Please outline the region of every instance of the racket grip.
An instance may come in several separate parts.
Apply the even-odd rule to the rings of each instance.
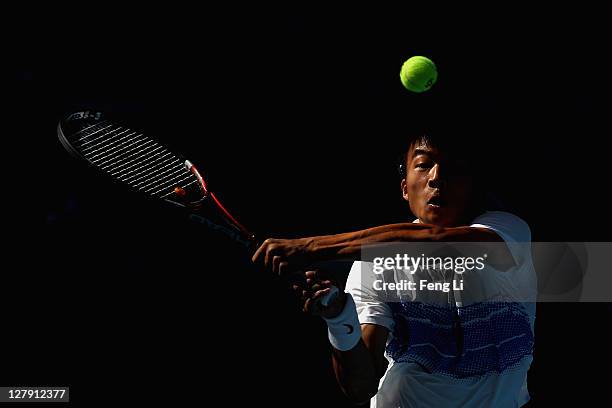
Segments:
[[[335,286],[331,286],[330,288],[330,292],[325,295],[320,299],[318,303],[323,306],[326,307],[337,297],[339,293],[339,289]]]

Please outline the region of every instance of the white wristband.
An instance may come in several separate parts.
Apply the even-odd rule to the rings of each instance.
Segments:
[[[328,334],[329,340],[333,347],[341,351],[346,351],[351,349],[357,345],[361,337],[361,329],[354,301],[350,293],[346,293],[346,303],[342,312],[337,316],[330,319],[324,318],[328,326]]]

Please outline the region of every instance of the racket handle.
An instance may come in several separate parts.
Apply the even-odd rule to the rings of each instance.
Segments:
[[[339,293],[339,289],[334,286],[329,287],[331,288],[330,292],[325,295],[321,298],[320,298],[318,303],[323,306],[326,307],[337,297]]]

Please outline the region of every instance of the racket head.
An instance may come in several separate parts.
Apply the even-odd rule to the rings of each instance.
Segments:
[[[197,205],[207,194],[195,173],[185,165],[186,160],[143,132],[126,126],[110,119],[102,112],[90,110],[83,110],[66,115],[58,124],[57,131],[60,142],[71,155],[84,161],[116,180],[128,185],[133,190],[180,205]]]
[[[103,112],[92,110],[82,110],[67,115],[58,123],[57,132],[60,142],[71,155],[85,161],[91,166],[138,192],[171,203],[189,210],[191,218],[208,227],[222,232],[246,246],[252,246],[256,238],[225,209],[214,193],[209,192],[205,180],[193,164],[143,132],[108,118]]]

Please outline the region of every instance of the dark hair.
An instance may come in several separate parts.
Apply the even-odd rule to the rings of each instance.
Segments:
[[[471,121],[466,117],[459,118],[450,116],[439,118],[437,122],[431,122],[427,124],[421,124],[417,123],[409,125],[403,140],[401,154],[399,158],[398,168],[402,177],[406,176],[406,164],[411,147],[416,143],[421,143],[456,156],[460,156],[470,163],[474,171],[483,166],[488,169],[491,167],[487,160],[486,131],[482,124]]]

